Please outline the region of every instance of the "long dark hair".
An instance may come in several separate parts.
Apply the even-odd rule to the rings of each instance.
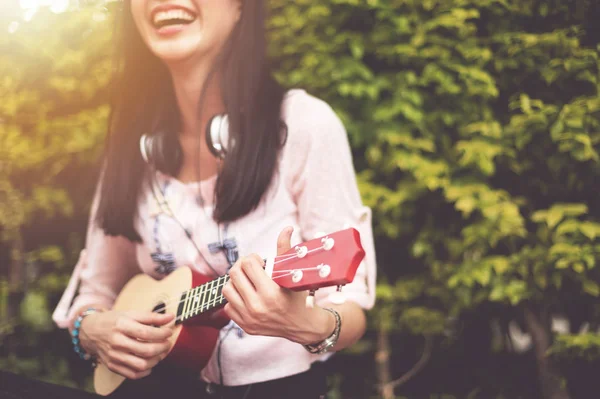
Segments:
[[[230,126],[230,135],[237,143],[229,151],[216,182],[214,218],[217,222],[233,221],[249,213],[258,206],[276,171],[277,161],[285,136],[280,114],[284,90],[273,78],[267,62],[266,11],[262,0],[243,0],[240,18],[212,69],[220,71],[220,88]],[[121,235],[138,242],[140,237],[134,226],[139,196],[147,166],[141,156],[139,149],[139,140],[143,134],[165,131],[170,133],[170,139],[178,145],[177,133],[180,124],[174,91],[168,69],[148,48],[140,36],[133,22],[129,1],[124,1],[121,22],[118,34],[120,46],[118,50],[114,84],[114,96],[106,145],[96,222],[109,235]],[[175,175],[180,166],[175,159],[168,161],[167,172]]]

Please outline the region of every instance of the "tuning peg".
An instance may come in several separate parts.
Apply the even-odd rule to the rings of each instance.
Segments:
[[[297,246],[294,248],[299,259],[305,257],[308,252],[308,248],[305,246]]]
[[[328,237],[324,237],[321,241],[323,245],[323,248],[328,251],[332,249],[335,243],[333,238]]]
[[[302,270],[294,270],[292,273],[292,281],[295,283],[297,283],[301,281],[303,277],[303,273]]]
[[[316,291],[314,289],[309,291],[309,294],[306,299],[306,307],[309,308],[314,308],[314,299],[315,293]]]
[[[317,266],[317,268],[319,271],[319,275],[321,278],[325,278],[329,276],[331,273],[331,268],[329,265],[323,264],[321,264]]]
[[[338,285],[335,293],[330,294],[329,299],[332,303],[337,304],[341,304],[345,303],[346,299],[346,297],[344,293],[342,293],[342,285]]]

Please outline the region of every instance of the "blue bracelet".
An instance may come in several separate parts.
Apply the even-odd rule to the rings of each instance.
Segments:
[[[92,359],[92,364],[95,365],[95,361],[93,361],[92,356],[84,351],[84,350],[80,345],[80,337],[79,339],[81,323],[83,319],[89,315],[98,311],[94,308],[89,308],[80,314],[74,323],[74,328],[71,333],[72,337],[72,342],[74,346],[74,351],[78,354],[80,358],[86,361]]]

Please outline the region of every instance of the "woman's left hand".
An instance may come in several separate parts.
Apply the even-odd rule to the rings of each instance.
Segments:
[[[248,334],[257,335],[282,337],[301,344],[312,344],[321,341],[330,335],[335,327],[335,320],[331,313],[317,306],[313,308],[306,308],[306,302],[307,292],[297,292],[281,287],[268,276],[263,268],[264,262],[260,256],[254,254],[239,259],[229,272],[230,279],[221,292],[228,302],[224,308],[225,313]],[[293,229],[289,226],[280,233],[277,243],[277,255],[281,255],[291,248],[290,242]]]

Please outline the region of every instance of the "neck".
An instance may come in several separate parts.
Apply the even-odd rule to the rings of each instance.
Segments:
[[[181,296],[177,313],[177,324],[185,322],[187,320],[225,304],[226,300],[222,294],[222,289],[229,280],[229,276],[225,275],[184,292]]]
[[[208,85],[202,105],[200,99],[203,87],[209,76],[210,71],[212,67],[212,62],[208,62],[181,63],[169,65],[174,89],[179,109],[182,126],[181,135],[197,137],[199,131],[203,134],[204,127],[211,115],[225,111],[222,97],[219,87],[219,73],[214,73]],[[203,111],[199,116],[199,110]]]

